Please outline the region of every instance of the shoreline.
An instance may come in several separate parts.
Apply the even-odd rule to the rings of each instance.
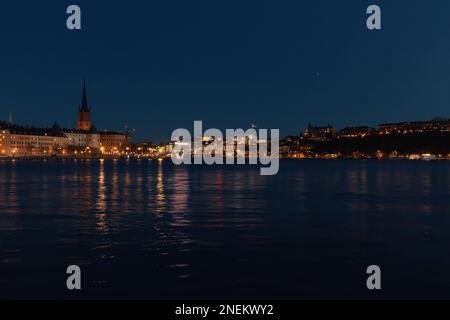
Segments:
[[[134,160],[161,161],[166,161],[171,160],[170,157],[163,158],[153,157],[140,157],[132,156],[128,157],[124,156],[120,157],[104,156],[106,157],[0,157],[0,161],[39,161],[44,160],[59,161],[74,160],[78,161],[89,160],[89,161],[96,160],[100,161],[105,160],[123,160],[127,161]],[[389,158],[384,158],[380,159],[374,158],[363,158],[341,157],[337,158],[321,157],[306,157],[302,158],[298,157],[280,157],[279,160],[307,161],[317,161],[321,160],[332,161],[362,161],[387,162],[394,161],[423,162],[439,162],[450,161],[450,158],[421,159],[411,159],[407,157]]]

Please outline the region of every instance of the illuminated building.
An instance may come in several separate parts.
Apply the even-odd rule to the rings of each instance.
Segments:
[[[142,141],[141,141],[134,145],[133,146],[132,151],[140,155],[148,155],[152,153],[155,149],[156,148],[154,144],[152,142]]]
[[[363,138],[367,137],[376,133],[376,129],[368,127],[362,126],[364,127],[347,127],[343,129],[339,132],[339,137],[342,138]]]
[[[378,132],[382,135],[385,134],[407,134],[429,132],[446,132],[450,131],[450,120],[442,119],[438,119],[431,121],[405,122],[389,124],[380,124]]]
[[[7,143],[6,136],[6,130],[0,130],[0,157],[5,157],[7,156],[6,151],[6,146],[5,144]]]
[[[2,156],[11,157],[41,157],[59,155],[64,153],[67,142],[67,137],[63,134],[54,132],[51,130],[19,127],[17,126],[13,126],[9,128],[0,130],[1,143],[0,150]]]
[[[309,124],[303,135],[303,138],[308,140],[319,141],[328,141],[334,139],[336,136],[336,128],[335,128],[331,126],[319,127],[313,126]]]
[[[104,131],[106,132],[100,132],[100,149],[102,153],[107,154],[117,154],[125,151],[130,150],[131,146],[131,137],[127,134],[120,133],[116,132]]]
[[[72,147],[86,148],[87,147],[95,149],[100,149],[100,134],[94,131],[90,132],[85,131],[81,130],[70,130],[64,129],[64,133],[68,139],[68,145]]]

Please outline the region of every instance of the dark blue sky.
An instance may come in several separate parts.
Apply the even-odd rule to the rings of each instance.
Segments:
[[[397,0],[393,1],[333,0],[252,1],[186,0],[151,1],[147,0],[110,1],[76,0],[32,1],[16,0],[2,3],[0,7],[0,119],[6,119],[12,110],[15,122],[42,126],[51,125],[55,120],[64,126],[76,124],[76,108],[81,98],[82,79],[86,78],[95,123],[98,129],[122,130],[125,124],[136,129],[136,138],[168,139],[172,131],[179,127],[192,128],[193,120],[203,120],[206,127],[230,128],[247,127],[253,122],[264,128],[280,128],[283,135],[296,134],[310,122],[317,124],[350,125],[375,125],[382,122],[429,119],[437,116],[450,117],[450,1],[429,1]],[[366,9],[372,3],[382,7],[383,31],[371,32],[366,29]],[[66,7],[71,4],[80,4],[83,13],[82,30],[73,32],[66,29]]]

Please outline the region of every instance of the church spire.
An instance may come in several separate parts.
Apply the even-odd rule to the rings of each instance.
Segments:
[[[78,130],[87,131],[91,130],[92,126],[91,117],[91,109],[88,103],[87,93],[86,86],[86,81],[84,81],[83,86],[83,93],[81,106],[79,106],[78,119]]]
[[[90,112],[90,108],[88,104],[87,91],[86,86],[86,82],[84,79],[83,87],[83,91],[82,104],[80,108],[80,111],[83,112]]]

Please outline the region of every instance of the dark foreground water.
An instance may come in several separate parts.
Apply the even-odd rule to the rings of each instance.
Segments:
[[[170,162],[130,161],[0,161],[0,298],[144,298],[161,299],[226,298],[230,299],[249,298],[450,298],[450,162],[281,161],[280,173],[273,177],[261,177],[256,167],[174,167]],[[82,268],[83,290],[77,293],[66,290],[66,267],[74,263]],[[378,264],[382,270],[382,291],[370,293],[366,288],[366,267],[372,264]]]

